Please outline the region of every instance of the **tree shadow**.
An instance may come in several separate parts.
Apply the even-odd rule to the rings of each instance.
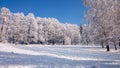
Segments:
[[[101,63],[110,63],[114,61],[98,61],[100,62],[96,61],[90,61],[86,60],[88,61],[80,60],[81,61],[70,60],[59,58],[48,56],[43,56],[45,55],[41,56],[37,55],[38,56],[34,55],[19,54],[18,54],[11,52],[0,52],[0,65],[36,65],[36,68],[40,68],[42,66],[40,65],[48,66],[43,68],[55,68],[57,66],[58,68],[62,68],[64,67],[69,68],[73,68],[77,67],[77,66],[81,68],[81,65],[85,67],[86,68],[95,68],[96,64],[98,64],[96,65],[102,68],[119,68],[120,66],[120,65],[114,65],[100,64]]]

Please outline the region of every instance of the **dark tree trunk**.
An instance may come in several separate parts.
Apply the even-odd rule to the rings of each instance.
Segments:
[[[65,41],[63,39],[63,45],[65,45]]]
[[[80,26],[80,31],[81,41],[79,42],[83,43],[83,34],[82,36],[83,32],[83,28],[81,24]]]
[[[120,48],[120,40],[119,42],[119,50]]]
[[[5,21],[5,18],[3,18],[3,20],[1,30],[1,38],[3,37],[3,33]],[[2,39],[1,39],[1,41],[5,41]]]
[[[117,47],[115,43],[114,47],[115,45],[115,50],[117,50]]]
[[[28,32],[28,33],[26,45],[29,44],[30,40],[29,42],[30,39],[30,35],[29,37],[30,33],[30,27],[29,25]]]
[[[106,47],[107,51],[110,51],[110,48],[108,44],[107,45]]]
[[[110,48],[108,42],[106,31],[104,29],[103,34],[105,36],[105,40],[106,46],[107,51],[110,51]],[[103,28],[103,27],[102,26],[102,28]]]
[[[28,43],[24,43],[27,45],[28,45]]]
[[[117,49],[117,47],[114,40],[113,41],[115,49],[116,51]]]
[[[13,45],[15,43],[15,39],[13,35],[12,39],[13,37]]]
[[[48,43],[51,43],[53,46],[55,44],[55,40],[53,39],[51,40],[49,40]]]
[[[101,42],[102,48],[104,48],[104,44],[102,40]]]
[[[17,38],[15,41],[15,45],[19,44],[18,43],[17,40],[18,42]]]
[[[88,46],[88,39],[86,39],[86,43]]]

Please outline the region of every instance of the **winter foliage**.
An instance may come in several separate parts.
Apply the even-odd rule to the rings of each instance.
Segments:
[[[1,7],[0,16],[0,41],[6,43],[6,42],[10,43],[19,44],[50,44],[48,45],[53,44],[53,45],[58,44],[63,44],[61,45],[67,44],[65,45],[70,44],[76,44],[76,45],[80,43],[79,40],[80,42],[80,38],[79,27],[77,25],[69,24],[62,24],[61,22],[54,18],[47,18],[35,17],[33,13],[27,13],[29,14],[25,16],[24,13],[15,13],[9,12],[11,11],[7,8],[3,7],[2,9]]]
[[[117,50],[117,47],[115,47],[119,44],[120,47],[120,0],[85,0],[84,2],[87,7],[88,7],[88,11],[86,13],[86,18],[89,22],[87,29],[87,34],[89,35],[89,39],[92,40],[88,42],[91,43],[100,44],[103,46],[101,47],[107,46],[109,49],[109,45],[114,45],[116,50]]]

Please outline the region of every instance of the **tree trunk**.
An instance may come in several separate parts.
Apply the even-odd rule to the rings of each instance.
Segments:
[[[119,50],[120,48],[120,40],[119,42]]]
[[[86,42],[88,46],[88,40],[86,38]]]
[[[63,39],[63,45],[65,45],[65,41]]]
[[[12,40],[13,38],[13,45],[15,43],[15,39],[13,35]]]
[[[29,44],[30,40],[30,26],[28,26],[29,28],[28,29],[28,33],[27,40],[26,44]]]
[[[108,44],[107,45],[106,47],[107,51],[110,51],[110,48]]]
[[[3,20],[1,30],[1,41],[4,41],[3,36],[4,25],[6,22],[4,17]]]
[[[102,48],[104,48],[104,45],[102,43]]]
[[[17,40],[18,42],[17,38],[15,41],[15,45],[19,44],[18,43]]]
[[[114,47],[115,45],[115,50],[117,50],[117,46],[115,44]]]
[[[115,49],[116,51],[117,49],[117,47],[114,40],[113,41]]]
[[[51,40],[53,45],[55,45],[55,40]]]
[[[106,47],[107,51],[110,51],[110,47],[109,46],[107,37],[106,32],[104,29],[103,34],[105,38]],[[102,28],[103,28],[103,27],[102,26]]]
[[[104,47],[103,41],[102,40],[101,43],[103,49]]]
[[[110,51],[110,48],[108,43],[106,39],[106,47],[107,51]]]

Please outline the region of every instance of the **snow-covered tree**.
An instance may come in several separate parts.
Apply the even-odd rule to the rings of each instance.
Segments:
[[[26,16],[27,20],[27,25],[28,29],[27,34],[28,32],[27,41],[26,43],[37,43],[37,38],[38,40],[37,34],[38,24],[37,26],[36,18],[35,18],[33,13],[30,13]]]
[[[80,42],[80,36],[79,27],[76,25],[70,24],[66,24],[66,36],[67,36],[71,39],[71,43],[72,45],[75,44],[79,44]]]
[[[1,36],[1,41],[4,42],[8,41],[7,40],[8,33],[5,33],[8,31],[9,21],[10,23],[11,14],[10,10],[8,8],[2,7],[4,8],[1,8],[0,14],[0,18],[1,24],[0,22],[1,26],[0,26],[1,28],[0,33],[1,31],[0,36],[1,34],[0,38]]]
[[[79,27],[77,25],[71,24],[64,24],[60,22],[60,21],[55,18],[47,18],[35,17],[33,13],[29,13],[26,17],[24,14],[25,13],[11,13],[10,10],[4,7],[2,9],[1,7],[0,18],[0,41],[5,42],[5,41],[10,43],[19,44],[17,43],[24,44],[30,44],[34,43],[35,45],[35,43],[42,44],[54,44],[52,45],[59,44],[63,44],[61,45],[69,44],[76,45],[80,43],[80,36]]]
[[[120,30],[119,26],[120,22],[118,18],[119,18],[120,14],[117,13],[119,13],[119,9],[120,5],[119,6],[120,1],[118,0],[85,0],[85,4],[88,8],[88,10],[86,14],[87,14],[86,18],[89,20],[90,24],[94,24],[94,25],[90,27],[95,27],[92,29],[94,32],[94,40],[95,38],[99,38],[98,41],[104,43],[109,49],[109,41],[110,43],[112,39],[113,43],[116,43],[114,42],[119,40],[115,38],[119,38],[120,37],[119,34]],[[116,50],[116,44],[114,44],[115,48]],[[116,37],[114,36],[115,34],[116,36]]]
[[[43,23],[44,23],[43,19],[39,17],[37,17],[36,20],[38,27],[37,31],[38,35],[38,42],[36,43],[40,44],[44,44],[45,42],[45,35],[43,34],[45,34],[43,29],[44,29]]]

